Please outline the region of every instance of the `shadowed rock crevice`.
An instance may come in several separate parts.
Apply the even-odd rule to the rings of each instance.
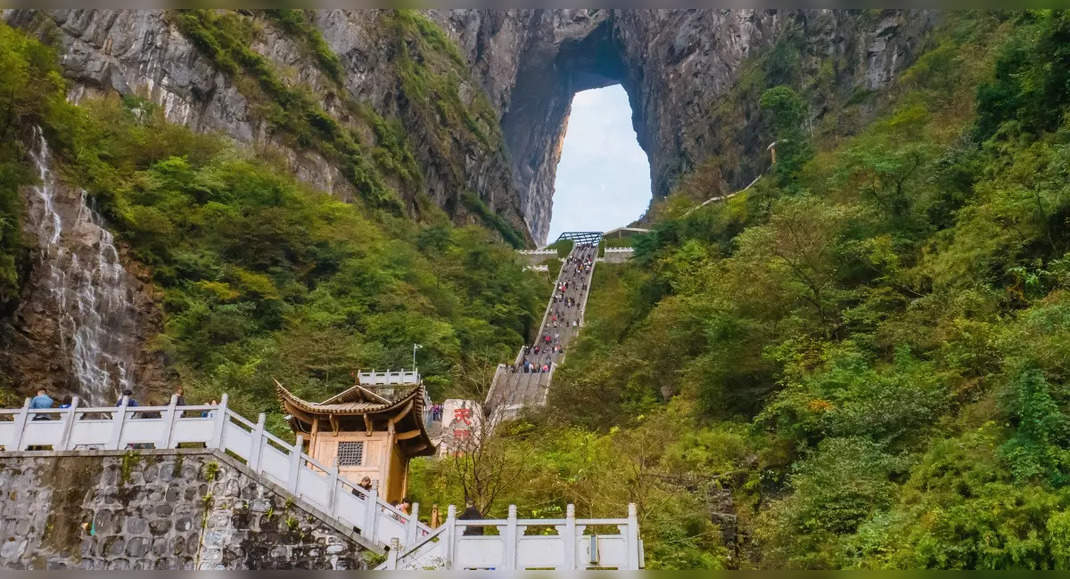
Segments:
[[[502,119],[503,133],[510,153],[515,185],[521,195],[526,221],[537,242],[545,241],[552,214],[553,186],[573,97],[578,92],[622,83],[630,95],[635,86],[628,77],[621,49],[615,38],[612,23],[607,19],[598,23],[587,35],[563,41],[556,55],[550,58],[527,60],[518,73],[512,99]]]

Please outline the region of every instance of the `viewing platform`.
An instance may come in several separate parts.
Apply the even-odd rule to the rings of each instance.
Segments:
[[[127,458],[141,453],[181,465],[181,455],[197,452],[210,454],[215,462],[203,462],[202,469],[227,469],[243,474],[270,492],[287,497],[282,503],[304,510],[309,520],[287,519],[286,525],[301,526],[315,519],[331,534],[339,550],[347,542],[388,556],[381,569],[574,569],[597,568],[637,569],[642,566],[642,548],[634,505],[629,507],[627,519],[575,519],[570,505],[566,519],[517,519],[515,507],[510,507],[507,519],[458,520],[451,505],[444,524],[435,529],[419,521],[420,504],[414,503],[409,514],[386,502],[375,488],[365,489],[340,475],[338,466],[320,461],[305,453],[305,436],[297,433],[294,445],[266,431],[264,413],[251,422],[230,409],[225,393],[217,405],[177,405],[177,396],[167,406],[129,406],[125,397],[119,406],[82,407],[76,397],[69,408],[32,409],[28,398],[21,409],[0,409],[0,466],[25,470],[20,461],[50,457],[62,464],[66,461],[120,459],[125,473]],[[216,524],[226,527],[235,516],[249,517],[241,502],[214,502],[219,517],[201,516],[213,526],[200,535],[197,559],[187,557],[190,567],[200,569],[227,569],[217,542]],[[62,533],[88,533],[97,526],[96,518],[116,507],[92,506],[97,513],[83,530],[63,528]],[[463,529],[474,526],[496,528],[498,535],[465,535]],[[532,527],[553,528],[555,535],[526,535],[524,529]],[[616,533],[591,534],[586,531],[615,526]],[[120,529],[111,541],[134,541]],[[14,493],[4,493],[1,502],[19,500]],[[205,498],[195,508],[206,509],[213,505]],[[25,557],[28,544],[11,553]],[[126,485],[149,484],[133,477]],[[77,527],[82,519],[76,517],[65,523]],[[81,491],[86,497],[99,495],[85,488]],[[55,503],[41,508],[61,508]],[[7,510],[14,504],[0,505]]]

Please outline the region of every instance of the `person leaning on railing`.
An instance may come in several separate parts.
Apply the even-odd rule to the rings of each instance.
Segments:
[[[462,514],[457,518],[461,520],[479,520],[483,519],[483,515],[475,506],[473,501],[469,500],[466,503],[466,507]],[[463,535],[484,535],[484,528],[481,526],[466,526]]]
[[[52,408],[54,401],[47,393],[45,389],[42,388],[37,391],[37,395],[31,399],[29,409],[47,409]],[[48,420],[52,418],[46,414],[36,414],[32,420]]]

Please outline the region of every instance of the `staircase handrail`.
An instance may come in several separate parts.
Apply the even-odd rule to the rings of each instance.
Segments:
[[[404,544],[411,544],[431,533],[431,529],[418,521],[418,504],[413,503],[413,514],[405,514],[381,498],[375,490],[367,491],[340,476],[338,469],[319,462],[303,451],[303,435],[297,435],[296,444],[291,444],[265,430],[265,414],[261,413],[256,424],[228,408],[228,396],[223,394],[218,405],[178,405],[175,395],[168,406],[131,406],[125,396],[117,406],[101,407],[81,407],[76,397],[69,408],[33,409],[28,398],[21,409],[0,409],[0,447],[3,453],[25,451],[32,447],[49,447],[55,452],[87,448],[110,450],[133,448],[177,448],[178,444],[199,443],[208,449],[231,453],[242,459],[257,475],[272,479],[296,497],[305,500],[339,522],[357,522],[362,536],[381,546],[388,545],[391,532]],[[364,519],[358,522],[338,511],[340,502],[354,499],[363,504]],[[308,473],[315,473],[316,478],[308,478]],[[300,484],[305,473],[305,485]]]
[[[643,545],[640,537],[636,504],[628,504],[628,518],[604,518],[576,519],[574,505],[568,504],[564,519],[520,519],[515,505],[510,505],[506,519],[458,519],[455,506],[449,506],[446,521],[424,540],[407,549],[398,549],[378,569],[386,570],[431,568],[488,569],[507,571],[522,569],[526,566],[550,567],[559,570],[571,570],[610,565],[621,570],[637,570],[643,567]],[[584,531],[593,527],[616,527],[619,533],[610,535],[586,535]],[[490,527],[498,531],[498,535],[466,535],[465,530],[471,527]],[[530,527],[554,527],[557,535],[526,535],[524,531]],[[614,542],[617,548],[603,551],[597,546],[601,541]],[[580,558],[585,548],[589,548],[586,558]],[[494,542],[500,543],[497,550],[489,545]]]

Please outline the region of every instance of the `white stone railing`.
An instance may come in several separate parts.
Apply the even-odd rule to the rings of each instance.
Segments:
[[[415,371],[388,371],[378,372],[373,370],[369,372],[364,372],[358,371],[358,382],[363,385],[381,385],[404,384],[416,384],[420,382],[419,374]]]
[[[412,504],[412,514],[404,514],[381,499],[375,490],[365,491],[339,475],[337,468],[317,462],[302,451],[302,435],[292,445],[264,430],[265,414],[261,413],[255,424],[230,410],[226,393],[219,404],[178,406],[174,396],[168,406],[129,406],[126,398],[116,407],[80,407],[76,397],[69,408],[32,409],[28,398],[21,409],[0,409],[0,452],[165,449],[202,445],[239,459],[260,478],[274,483],[319,510],[346,529],[352,529],[371,543],[391,547],[385,568],[513,569],[534,568],[579,569],[590,567],[636,569],[642,566],[643,556],[634,504],[630,505],[627,519],[575,519],[571,504],[564,519],[516,519],[516,506],[509,507],[509,518],[502,520],[459,520],[451,504],[444,525],[434,530],[418,521],[419,503]],[[497,527],[499,536],[464,535],[464,529],[474,526]],[[619,535],[584,535],[585,528],[595,526],[617,526]],[[524,530],[531,526],[556,528],[557,535],[524,535]]]
[[[535,250],[518,250],[517,252],[522,255],[557,255],[557,249],[537,249]]]
[[[635,248],[631,247],[608,247],[604,249],[604,253],[633,253]]]
[[[66,409],[31,409],[29,398],[21,409],[0,409],[0,451],[50,450],[55,451],[140,449],[144,448],[173,449],[179,446],[200,445],[236,456],[258,475],[281,486],[296,497],[306,501],[348,529],[359,530],[359,534],[374,544],[386,546],[396,539],[400,546],[413,545],[430,535],[433,530],[417,521],[419,504],[413,504],[411,515],[404,514],[378,497],[376,490],[366,491],[340,476],[336,467],[322,464],[302,452],[302,436],[292,445],[264,430],[265,414],[260,414],[256,423],[250,422],[227,408],[228,397],[224,394],[219,405],[177,406],[175,396],[167,406],[127,406],[127,400],[117,407],[79,407],[77,398]]]
[[[389,570],[453,569],[458,570],[493,570],[552,569],[556,570],[601,569],[636,570],[643,567],[643,547],[639,533],[636,506],[629,503],[627,519],[575,519],[573,505],[568,505],[565,519],[518,519],[516,507],[510,505],[507,519],[459,520],[454,507],[450,505],[445,523],[421,542],[410,548],[392,548],[386,561],[378,568]],[[498,535],[465,535],[465,530],[473,527],[496,528]],[[616,527],[614,534],[585,534],[591,527]],[[530,527],[552,528],[557,534],[525,534]]]

